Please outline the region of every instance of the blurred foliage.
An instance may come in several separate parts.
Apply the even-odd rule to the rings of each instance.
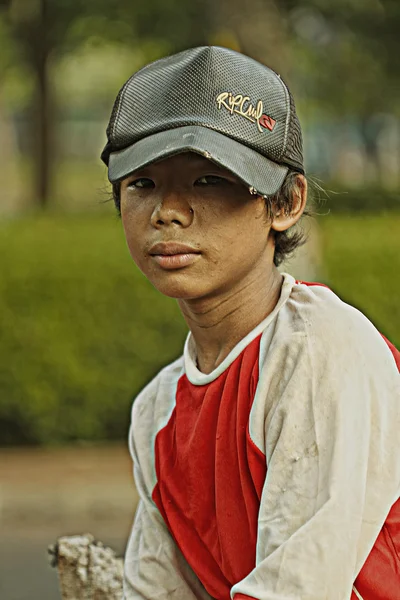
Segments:
[[[204,44],[212,25],[214,15],[211,0],[193,0],[189,5],[183,0],[172,0],[167,3],[160,0],[153,0],[149,2],[110,0],[3,0],[0,4],[0,76],[8,83],[15,79],[14,85],[25,89],[25,99],[28,104],[34,102],[40,69],[47,69],[50,87],[62,64],[71,54],[78,63],[75,77],[81,85],[88,85],[87,77],[90,68],[101,68],[106,82],[114,79],[112,89],[108,88],[108,105],[125,78],[142,65],[161,56],[190,46]],[[121,63],[132,58],[131,64],[117,83],[115,79],[121,72]],[[77,91],[71,78],[64,85],[70,98]],[[82,60],[90,53],[92,61],[81,72]],[[94,66],[93,57],[97,54],[98,59]],[[64,82],[59,76],[61,87]],[[96,89],[102,91],[100,84]]]
[[[120,439],[126,437],[132,398],[160,368],[180,354],[186,330],[175,301],[160,296],[134,266],[125,247],[120,224],[117,219],[101,218],[60,219],[48,217],[3,224],[0,237],[1,272],[0,287],[0,326],[2,341],[0,348],[0,437],[2,445],[12,443],[59,443],[76,440]]]
[[[46,32],[44,43],[55,53],[69,52],[90,38],[94,38],[101,45],[104,41],[122,42],[126,45],[139,46],[142,41],[151,39],[155,41],[159,40],[171,48],[186,47],[192,44],[196,45],[204,42],[206,32],[213,14],[211,2],[194,0],[189,4],[182,0],[170,0],[167,4],[161,0],[153,0],[146,2],[135,0],[123,1],[117,0],[3,0],[2,5],[6,9],[7,20],[11,25],[14,35],[23,49],[26,61],[31,62],[33,57],[32,47],[44,16],[50,27]]]
[[[15,74],[22,85],[25,78],[31,85],[27,85],[26,104],[33,143],[30,151],[34,168],[34,190],[33,197],[36,205],[46,209],[50,199],[50,184],[52,177],[55,140],[55,127],[58,111],[57,96],[54,92],[52,76],[62,55],[73,52],[83,44],[91,43],[99,46],[111,44],[138,49],[145,62],[188,46],[206,43],[206,33],[209,29],[213,13],[211,0],[193,0],[188,4],[182,0],[172,0],[168,3],[158,0],[149,2],[109,0],[2,0],[0,4],[0,32],[4,31],[17,56],[18,69],[3,68],[10,96],[20,95]],[[118,57],[114,51],[114,62],[118,65]],[[139,65],[133,62],[133,71]]]
[[[400,308],[398,300],[400,289],[399,275],[400,269],[400,212],[386,214],[362,213],[355,215],[338,215],[330,214],[318,219],[321,231],[324,278],[326,283],[345,301],[353,305],[363,312],[374,324],[396,347],[400,349]]]
[[[0,0],[0,76],[2,80],[2,92],[0,96],[0,119],[6,111],[26,129],[18,134],[21,145],[27,137],[31,140],[23,149],[29,153],[35,176],[30,195],[37,206],[47,207],[47,199],[54,199],[51,183],[56,166],[53,160],[61,146],[74,147],[65,131],[57,128],[62,120],[81,121],[106,120],[118,89],[127,77],[147,62],[188,47],[210,43],[224,45],[243,52],[273,67],[287,80],[294,94],[302,121],[314,133],[327,123],[342,134],[332,138],[332,145],[349,146],[355,143],[359,159],[371,165],[371,180],[381,181],[383,187],[398,186],[398,131],[400,96],[400,72],[397,66],[400,44],[400,2],[396,0],[340,0],[330,3],[324,0],[247,0],[246,5],[240,0],[193,0],[189,3],[182,0],[146,0],[4,0]],[[340,151],[329,155],[331,165]],[[341,171],[341,162],[331,168]],[[361,175],[361,185],[369,179]]]
[[[48,197],[52,211],[94,211],[109,194],[105,170],[98,157],[104,138],[105,123],[118,89],[129,76],[147,62],[188,47],[211,43],[233,48],[270,65],[287,79],[308,132],[319,140],[313,154],[324,155],[329,178],[346,171],[353,185],[372,181],[370,188],[341,192],[342,185],[321,184],[336,191],[317,208],[322,234],[325,280],[340,296],[359,307],[395,344],[400,345],[398,294],[399,251],[398,132],[400,73],[397,65],[400,45],[400,2],[396,0],[249,0],[190,0],[146,0],[0,0],[0,120],[2,140],[2,203],[14,214],[15,199],[23,196],[23,210],[30,203],[45,206]],[[57,217],[49,211],[48,217],[0,223],[0,334],[0,443],[52,444],[76,440],[118,439],[126,435],[132,398],[162,366],[181,354],[186,328],[175,302],[159,295],[135,268],[125,248],[119,223],[108,217]],[[388,215],[371,216],[383,210],[392,211]],[[336,146],[335,152],[328,153],[325,145]],[[386,190],[375,187],[378,180]]]
[[[400,72],[398,68],[400,17],[400,3],[396,0],[338,0],[332,3],[321,0],[282,0],[279,4],[281,11],[288,15],[289,36],[292,40],[296,58],[293,62],[291,71],[297,81],[301,81],[305,92],[304,96],[311,101],[313,111],[338,115],[357,114],[363,119],[380,112],[390,112],[399,115],[400,97]]]
[[[328,211],[335,215],[339,213],[362,213],[379,214],[391,211],[400,212],[400,192],[396,190],[386,190],[376,186],[372,186],[366,190],[361,188],[348,190],[343,190],[343,185],[332,183],[328,185],[324,185],[325,189],[329,187],[332,191],[325,193],[317,193],[319,199],[316,203],[318,212],[324,213]]]
[[[134,265],[126,248],[120,223],[113,217],[47,217],[2,223],[0,239],[1,272],[0,287],[0,327],[2,338],[0,349],[0,444],[52,444],[80,440],[88,441],[126,438],[131,402],[136,393],[165,365],[181,354],[187,329],[175,302],[156,292]],[[329,214],[318,218],[322,231],[324,281],[343,298],[361,309],[390,340],[400,345],[399,285],[400,257],[398,232],[400,224],[400,212],[388,215],[351,217]]]

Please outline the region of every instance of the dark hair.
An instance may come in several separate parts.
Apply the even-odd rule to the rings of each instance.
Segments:
[[[293,170],[289,170],[281,187],[275,195],[264,197],[267,210],[267,217],[268,221],[272,220],[275,214],[280,210],[288,216],[292,212],[294,203],[299,190],[298,172]],[[292,255],[295,250],[306,243],[307,236],[298,223],[284,231],[273,231],[275,242],[274,263],[277,267],[285,260]],[[312,216],[312,211],[307,207],[302,216]]]
[[[298,172],[293,170],[289,170],[281,187],[276,194],[269,196],[264,196],[266,207],[266,217],[269,222],[277,211],[282,210],[285,214],[289,215],[293,208],[294,200],[297,194],[298,188]],[[303,230],[299,229],[297,225],[281,232],[274,231],[275,246],[274,257],[274,263],[277,267],[298,248],[306,243],[307,237]],[[120,182],[112,183],[112,196],[119,215],[121,215],[120,206]],[[306,209],[302,216],[310,216],[312,211]]]

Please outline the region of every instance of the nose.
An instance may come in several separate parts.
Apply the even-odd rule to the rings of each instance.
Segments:
[[[185,228],[189,226],[193,220],[194,212],[186,198],[183,194],[175,193],[170,193],[163,196],[160,201],[155,207],[151,216],[151,224],[158,229],[166,226],[175,225]]]

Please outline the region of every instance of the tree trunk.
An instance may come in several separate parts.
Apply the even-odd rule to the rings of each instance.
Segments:
[[[0,179],[2,182],[2,197],[0,205],[0,217],[16,215],[21,209],[21,189],[22,191],[21,179],[18,175],[18,165],[19,155],[14,125],[11,117],[3,107],[3,100],[0,92],[0,138],[1,142],[0,149]]]
[[[38,13],[37,28],[36,27],[37,41],[36,47],[37,51],[34,61],[37,83],[37,89],[35,113],[35,125],[34,129],[35,135],[33,142],[33,152],[35,184],[35,191],[36,201],[39,207],[46,208],[49,201],[49,186],[51,166],[50,162],[51,150],[52,113],[51,108],[48,73],[49,48],[47,31],[49,24],[48,22],[47,5],[48,0],[40,0],[40,9]]]
[[[54,40],[51,35],[54,24],[54,11],[50,15],[51,0],[17,0],[9,6],[14,7],[9,13],[9,18],[12,25],[14,34],[21,46],[26,63],[34,75],[35,90],[30,113],[30,149],[33,168],[34,185],[33,198],[35,205],[41,208],[46,208],[49,201],[49,193],[51,174],[52,140],[54,117],[52,107],[51,88],[48,71],[49,58],[54,44]]]

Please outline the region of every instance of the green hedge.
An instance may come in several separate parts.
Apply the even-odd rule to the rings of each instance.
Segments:
[[[82,440],[123,439],[127,433],[132,398],[159,369],[180,354],[187,329],[174,300],[165,298],[155,291],[135,267],[126,248],[120,222],[112,216],[41,217],[0,224],[0,444],[51,444]],[[399,291],[400,254],[399,243],[400,213],[391,215],[351,217],[329,215],[320,219],[324,260],[322,278],[340,295],[366,312],[382,331],[396,343],[400,344]]]
[[[321,244],[323,271],[321,275],[326,282],[339,296],[364,312],[381,332],[400,348],[400,228],[400,212],[390,212],[381,214],[363,213],[342,215],[329,214],[318,219],[321,232]]]
[[[0,445],[15,443],[58,443],[76,440],[118,439],[126,435],[132,398],[161,367],[179,355],[187,330],[175,301],[160,296],[135,267],[126,249],[120,222],[113,217],[101,218],[63,218],[34,219],[3,225],[0,231],[1,276],[0,281]]]
[[[371,214],[375,214],[390,211],[400,211],[400,190],[388,190],[371,187],[367,189],[361,188],[353,189],[345,188],[340,184],[322,182],[322,187],[327,191],[327,195],[317,192],[313,195],[320,198],[316,203],[317,212],[325,213],[330,212],[334,214],[341,213],[356,213],[363,212]]]

